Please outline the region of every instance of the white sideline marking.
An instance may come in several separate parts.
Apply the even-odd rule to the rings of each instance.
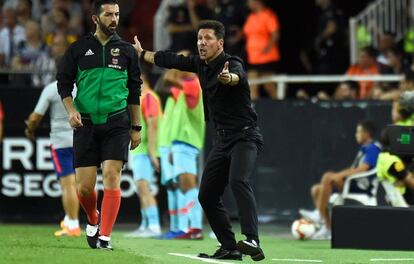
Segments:
[[[414,261],[414,258],[397,258],[389,259],[379,258],[377,259],[370,259],[371,262],[388,261]]]
[[[278,259],[274,258],[271,260],[275,261],[288,262],[306,262],[317,263],[321,263],[324,261],[320,260],[316,260],[300,259]]]
[[[190,254],[172,253],[167,253],[170,255],[178,256],[187,258],[199,260],[205,262],[211,263],[224,264],[232,264],[232,262],[223,261],[213,260],[215,259],[201,258]]]

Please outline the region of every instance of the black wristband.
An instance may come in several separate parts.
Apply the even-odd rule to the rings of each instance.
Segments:
[[[131,125],[131,130],[133,130],[139,132],[142,130],[142,126],[140,125]]]

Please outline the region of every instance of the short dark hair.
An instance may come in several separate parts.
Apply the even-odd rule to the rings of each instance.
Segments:
[[[201,29],[210,29],[214,30],[214,33],[218,40],[219,39],[224,39],[225,33],[225,29],[224,25],[220,22],[216,20],[204,20],[200,22],[198,26],[197,32]]]
[[[376,128],[375,124],[371,121],[365,120],[358,122],[358,126],[361,126],[363,130],[369,134],[372,139],[374,137],[376,132]]]
[[[94,0],[92,6],[92,11],[93,15],[99,15],[101,13],[101,9],[102,5],[107,4],[118,4],[118,1],[116,0]]]

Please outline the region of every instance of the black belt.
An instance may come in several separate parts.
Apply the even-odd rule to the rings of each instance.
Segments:
[[[111,112],[107,114],[107,118],[110,118],[118,115],[119,114],[126,112],[126,109],[124,108],[113,112]],[[88,113],[80,113],[81,117],[84,119],[91,119],[90,114]]]
[[[246,126],[238,130],[226,129],[218,129],[216,130],[216,134],[219,136],[226,136],[236,134],[247,130],[256,127],[254,126]]]

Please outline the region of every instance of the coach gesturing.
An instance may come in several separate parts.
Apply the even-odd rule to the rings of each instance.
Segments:
[[[212,121],[216,130],[216,143],[209,156],[204,170],[200,186],[199,199],[210,224],[222,246],[213,255],[201,254],[199,256],[220,259],[242,259],[241,253],[249,255],[255,260],[264,260],[264,254],[259,245],[256,205],[254,195],[249,180],[254,168],[255,161],[263,145],[262,137],[257,127],[257,115],[251,106],[250,91],[248,83],[241,59],[224,53],[223,49],[225,30],[221,22],[209,20],[200,23],[198,29],[198,55],[185,56],[165,51],[152,52],[143,50],[140,43],[136,37],[134,47],[141,58],[160,67],[171,68],[197,73],[202,87],[206,119]],[[236,243],[228,215],[221,198],[225,188],[229,182],[237,202],[242,232],[248,239]]]

